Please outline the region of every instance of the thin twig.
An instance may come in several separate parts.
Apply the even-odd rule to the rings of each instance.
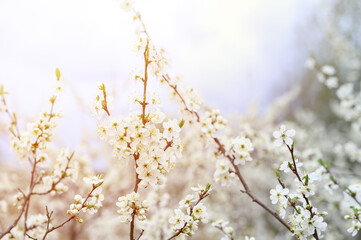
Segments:
[[[296,163],[296,160],[294,154],[294,144],[290,147],[287,143],[286,145],[291,154],[292,159],[293,163],[293,169],[291,169],[292,171],[296,176],[299,181],[300,182],[301,182],[303,186],[306,186],[307,182],[306,185],[302,180],[302,179],[299,174],[298,171]],[[308,197],[307,197],[303,192],[302,195],[304,199],[305,200],[308,207],[306,208],[310,213],[311,217],[310,215],[311,220],[313,218],[315,214],[312,210],[313,206],[311,205]],[[313,235],[316,240],[319,240],[318,234],[316,229],[315,227],[314,233]]]
[[[62,223],[54,227],[54,226],[51,228],[49,230],[48,226],[47,229],[42,240],[45,240],[48,234],[55,230],[60,228],[64,226],[66,224],[72,220],[76,218],[76,216],[72,216],[70,217]],[[87,196],[82,204],[81,210],[82,209],[84,208],[87,201],[90,197],[94,191],[94,190],[98,187],[93,185],[93,187],[92,189]],[[50,225],[51,217],[53,213],[52,211],[49,215],[48,209],[46,207],[48,221],[47,225]]]
[[[348,195],[361,207],[361,204],[356,197],[356,194],[351,191],[348,187],[346,187],[338,182],[335,178],[331,171],[327,166],[323,165],[322,165],[325,169],[327,174],[328,173],[330,175],[330,179],[333,183],[341,188],[343,192],[344,192]]]
[[[13,222],[4,232],[0,233],[0,239],[10,232],[18,223],[23,215],[24,215],[24,236],[26,236],[27,230],[28,230],[26,222],[27,221],[30,203],[31,197],[33,194],[34,187],[40,182],[35,180],[36,176],[37,165],[39,162],[36,157],[36,154],[37,148],[39,144],[38,142],[40,138],[43,134],[43,132],[41,132],[37,137],[35,141],[32,145],[35,148],[32,150],[33,156],[33,161],[31,161],[30,157],[28,160],[32,166],[31,177],[29,185],[29,191],[26,195],[21,191],[24,197],[23,207],[22,208],[17,217]],[[16,137],[20,140],[20,132],[17,126],[17,122],[15,118],[16,117],[12,118],[12,117],[9,110],[7,109],[6,111],[8,114],[12,122],[16,127],[17,131]],[[48,122],[52,121],[50,120],[54,117],[53,110],[54,106],[55,98],[51,101],[51,105],[50,112],[47,114],[49,115]],[[4,96],[3,95],[2,100],[3,101],[5,105],[6,103]]]
[[[6,114],[7,114],[11,122],[10,125],[15,127],[16,133],[13,131],[10,132],[17,138],[20,139],[20,133],[18,125],[18,122],[16,118],[14,113],[11,113],[7,105],[7,103],[4,95],[2,95],[2,101],[4,105]]]
[[[228,240],[234,240],[234,237],[231,235],[230,235],[227,233],[225,231],[222,227],[216,226],[214,227],[218,229],[230,239]]]
[[[148,120],[146,116],[146,106],[148,105],[147,100],[147,95],[146,97],[147,92],[148,74],[148,67],[150,63],[149,58],[149,39],[147,39],[147,44],[146,44],[143,56],[144,56],[144,69],[145,67],[144,73],[144,77],[142,78],[141,79],[143,83],[143,101],[139,102],[142,106],[142,114],[141,116],[144,127]],[[130,231],[129,236],[130,240],[134,240],[135,219],[135,212],[133,212],[132,215],[132,219],[130,223]],[[141,181],[137,172],[136,170],[135,173],[135,177],[136,179],[134,188],[134,192],[138,192],[138,186],[140,182]],[[134,156],[135,166],[135,170],[138,166],[137,161],[139,158],[139,153],[136,153],[132,156]],[[139,239],[143,233],[141,233],[141,235],[137,238]]]
[[[74,151],[69,158],[68,156],[67,159],[67,163],[65,168],[62,172],[62,174],[58,180],[54,183],[52,185],[51,189],[48,190],[44,192],[33,192],[32,195],[45,195],[50,193],[54,190],[55,190],[57,185],[66,177],[66,172],[69,168],[70,162],[74,155]]]

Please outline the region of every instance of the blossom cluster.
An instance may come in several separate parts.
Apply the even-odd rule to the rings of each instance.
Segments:
[[[16,227],[14,227],[9,233],[5,235],[2,239],[7,240],[11,240],[15,239],[18,240],[19,238],[19,240],[24,238],[24,233],[22,229],[18,226]],[[33,234],[35,233],[37,236],[37,233],[35,232],[34,231]],[[39,228],[37,229],[43,229],[41,228],[37,227]]]
[[[42,180],[44,192],[48,192],[53,195],[58,193],[67,192],[68,188],[62,181],[63,179],[68,178],[75,182],[77,178],[79,170],[79,163],[73,159],[72,160],[74,153],[71,154],[68,149],[62,149],[59,153],[56,159],[54,166],[54,170],[49,174],[42,176]]]
[[[169,218],[169,222],[173,227],[173,231],[179,234],[185,234],[189,236],[192,236],[198,228],[198,222],[207,223],[208,221],[208,215],[206,206],[202,203],[200,201],[208,196],[211,190],[209,183],[205,186],[198,185],[200,186],[191,189],[198,194],[198,197],[194,196],[194,194],[188,194],[184,199],[179,202],[179,208],[175,209],[173,215]]]
[[[226,126],[227,122],[225,118],[221,115],[219,110],[218,109],[214,109],[211,111],[207,111],[200,121],[201,127],[202,132],[206,134],[211,137],[218,131],[221,130]]]
[[[223,138],[224,142],[226,143],[225,148],[225,152],[229,156],[233,156],[231,162],[228,157],[221,153],[215,151],[216,161],[216,170],[214,176],[215,181],[220,183],[224,186],[234,183],[236,178],[235,170],[235,166],[244,165],[248,161],[252,161],[251,153],[254,149],[253,145],[250,139],[245,137],[238,136],[230,139]]]
[[[203,104],[203,100],[198,93],[194,88],[188,88],[183,91],[182,92],[182,96],[184,96],[185,103],[187,107],[190,111],[198,111]],[[210,116],[208,117],[217,117],[219,111],[217,110],[215,110],[215,112],[209,114]],[[222,125],[222,122],[226,120],[222,118],[218,119],[217,118],[218,125]]]
[[[104,181],[103,176],[98,176],[86,177],[83,179],[85,183],[90,185],[93,187],[92,188],[89,194],[84,198],[80,195],[78,194],[74,196],[74,201],[75,202],[70,205],[70,209],[66,212],[70,215],[80,223],[82,223],[84,219],[79,218],[80,211],[87,212],[91,214],[93,214],[97,212],[99,208],[103,206],[102,201],[104,200],[104,196],[102,193],[102,188],[100,187],[103,183]]]
[[[33,238],[34,239],[42,239],[45,233],[46,233],[47,227],[50,228],[53,226],[50,222],[48,227],[47,225],[48,223],[48,219],[46,215],[38,214],[34,214],[36,215],[30,215],[27,220],[26,222],[26,226],[28,230],[27,232],[27,236],[29,236]],[[22,229],[20,227],[16,227],[12,229],[12,230],[9,234],[5,235],[3,239],[5,240],[9,240],[14,239],[19,240],[24,238],[24,234]],[[31,238],[26,238],[29,239]]]
[[[223,136],[216,134],[225,129],[227,125],[227,120],[221,115],[219,110],[215,109],[211,111],[207,111],[199,120],[199,127],[201,130],[202,134],[209,143],[216,148],[214,154],[216,161],[216,170],[214,173],[214,177],[215,181],[220,183],[224,186],[234,183],[236,179],[236,171],[235,166],[244,165],[248,161],[252,161],[251,153],[255,150],[251,141],[248,137],[244,136],[239,136],[233,137]],[[217,148],[217,144],[222,146],[220,151],[219,145]]]
[[[214,173],[214,178],[217,183],[219,183],[223,186],[225,186],[230,184],[235,183],[236,177],[235,170],[233,166],[229,160],[224,158],[223,156],[218,156],[220,157],[217,157],[216,167],[216,171]]]
[[[61,81],[57,81],[57,85],[55,89],[55,93],[49,98],[51,104],[51,108],[49,112],[43,112],[40,118],[33,122],[27,125],[27,130],[20,133],[16,134],[12,126],[10,130],[12,133],[10,144],[10,149],[15,152],[18,157],[22,159],[29,157],[36,157],[35,161],[45,161],[47,157],[46,150],[51,140],[52,135],[53,136],[56,125],[55,119],[63,117],[63,115],[61,112],[55,113],[53,111],[54,104],[59,94],[63,89]]]
[[[314,58],[310,57],[305,63],[306,67],[312,70],[312,69],[316,69],[317,71],[317,77],[318,81],[326,85],[328,88],[333,89],[337,88],[339,85],[339,80],[336,75],[336,71],[334,67],[330,65],[328,65],[318,66]]]
[[[280,146],[284,143],[288,145],[288,146],[292,146],[293,142],[292,137],[294,137],[296,133],[294,129],[287,130],[285,125],[281,125],[279,129],[279,130],[273,132],[273,135],[275,139],[274,143],[276,146]]]
[[[20,138],[13,136],[10,145],[12,150],[21,158],[26,158],[35,154],[39,154],[39,160],[44,161],[46,158],[46,152],[42,152],[47,148],[47,144],[49,143],[54,131],[56,124],[53,118],[62,116],[58,114],[54,114],[49,115],[48,113],[44,113],[41,118],[32,123],[27,126],[27,131],[22,132]]]
[[[137,163],[136,170],[141,180],[139,184],[142,187],[146,187],[149,185],[162,185],[164,182],[164,175],[174,168],[176,159],[181,156],[182,146],[179,136],[180,130],[179,124],[176,119],[170,120],[165,120],[165,114],[157,110],[147,113],[149,122],[143,123],[139,113],[131,114],[125,119],[121,120],[109,119],[98,126],[98,132],[101,138],[106,139],[112,145],[113,151],[113,156],[119,159],[131,159],[136,158]],[[161,123],[161,127],[157,126]]]
[[[351,227],[350,227],[346,230],[353,235],[351,236],[356,236],[357,234],[361,229],[361,185],[359,184],[352,184],[345,190],[344,195],[345,200],[350,210],[349,209],[349,214],[345,215],[345,219],[349,221],[351,221]]]
[[[334,114],[340,119],[345,120],[338,122],[338,129],[333,133],[334,137],[328,139],[323,143],[335,146],[331,151],[325,149],[325,152],[329,154],[331,161],[337,160],[337,162],[342,162],[343,167],[347,167],[350,169],[358,169],[358,164],[361,160],[361,151],[359,138],[357,136],[361,130],[360,112],[361,106],[358,75],[359,75],[360,64],[359,56],[356,56],[354,50],[350,52],[350,49],[340,52],[339,49],[332,49],[337,51],[337,55],[346,61],[342,62],[337,59],[334,67],[330,65],[326,65],[326,70],[332,75],[336,75],[335,67],[341,70],[337,72],[340,75],[339,82],[332,92],[330,104]],[[342,177],[331,174],[330,163],[328,162],[319,161],[325,170],[323,174],[329,178],[325,187],[331,193],[336,189],[340,189],[345,197],[342,198],[338,196],[333,200],[341,206],[339,214],[345,215],[345,219],[350,221],[351,226],[346,230],[355,237],[361,226],[358,217],[360,207],[359,200],[357,196],[358,189],[357,184],[352,184],[348,186],[347,182],[355,182],[354,177],[350,174],[346,174]],[[342,42],[344,48],[353,48],[348,41],[335,31],[335,37],[339,42],[333,47],[338,48]],[[319,68],[315,62],[315,68],[318,72],[318,76],[325,68],[325,66]],[[348,71],[341,72],[346,69]],[[347,184],[343,185],[344,181]]]
[[[326,232],[327,225],[324,221],[323,217],[326,213],[319,213],[316,207],[312,204],[310,199],[315,193],[315,182],[320,181],[322,176],[323,171],[317,170],[314,172],[308,174],[301,170],[303,165],[295,156],[294,151],[294,142],[291,137],[295,136],[295,130],[291,129],[287,131],[285,125],[281,125],[280,130],[273,133],[276,140],[276,145],[285,144],[290,152],[292,160],[283,162],[279,169],[286,173],[292,173],[296,181],[295,190],[290,191],[285,185],[281,178],[280,172],[277,172],[277,176],[279,183],[276,187],[270,191],[270,199],[272,200],[272,204],[278,204],[278,210],[281,217],[285,219],[288,207],[292,207],[292,211],[288,217],[292,232],[299,239],[307,239],[312,236],[317,239],[323,237],[322,232]]]
[[[250,139],[245,137],[241,137],[237,137],[232,139],[231,144],[227,146],[227,151],[237,157],[236,158],[234,162],[237,165],[241,164],[244,165],[246,161],[252,161],[251,152],[254,150],[253,145]]]
[[[120,221],[123,223],[128,223],[132,221],[132,216],[137,216],[138,220],[143,222],[146,218],[146,214],[148,211],[149,205],[147,200],[141,201],[139,199],[139,193],[131,192],[133,193],[128,194],[125,196],[119,197],[116,206],[120,208],[117,212],[118,212]]]
[[[76,218],[79,222],[83,221],[77,217],[79,210],[88,211],[94,214],[101,205],[101,202],[104,198],[99,187],[103,180],[98,178],[97,183],[92,184],[93,188],[86,198],[82,199],[80,195],[75,196],[76,201],[68,212],[71,216],[68,220],[58,226],[53,226],[51,222],[54,211],[49,212],[46,204],[46,215],[40,214],[28,214],[31,210],[33,204],[29,204],[34,196],[45,196],[49,194],[53,195],[67,191],[69,187],[62,180],[69,179],[76,181],[79,169],[79,162],[73,159],[74,153],[70,153],[68,149],[62,149],[57,155],[52,147],[53,136],[56,126],[55,119],[63,116],[60,112],[54,114],[54,106],[55,102],[63,88],[60,70],[56,69],[55,73],[57,78],[55,93],[51,95],[49,99],[51,106],[49,112],[44,112],[39,119],[27,125],[27,130],[21,132],[15,113],[11,113],[7,107],[4,95],[4,90],[0,88],[2,98],[2,102],[6,108],[6,112],[11,121],[9,129],[11,134],[10,149],[15,152],[16,156],[20,159],[26,158],[31,166],[29,186],[25,191],[18,187],[13,205],[19,209],[19,213],[10,226],[4,231],[0,233],[0,238],[4,237],[7,239],[17,239],[21,235],[21,240],[26,236],[33,239],[45,239],[49,233],[61,227],[71,220]],[[21,221],[25,221],[23,227],[19,226]],[[90,182],[86,177],[85,182]],[[45,207],[41,204],[41,208]],[[56,160],[52,161],[53,157]],[[79,209],[79,202],[81,206]]]
[[[47,216],[46,215],[38,214],[36,215],[32,215],[27,219],[26,224],[28,229],[28,235],[34,238],[38,239],[43,237],[46,231],[46,227],[48,222]],[[49,223],[49,227],[52,227],[52,225],[53,224]]]
[[[356,81],[351,82],[347,82],[339,84],[338,78],[335,76],[336,72],[335,68],[330,65],[325,65],[319,68],[316,68],[318,71],[317,75],[319,80],[324,83],[330,88],[335,90],[336,95],[338,99],[338,103],[335,105],[334,109],[336,113],[347,121],[352,122],[353,128],[354,129],[359,131],[361,128],[360,115],[361,117],[361,110],[359,106],[361,105],[361,97],[360,92],[354,91],[359,87],[355,83]],[[316,61],[313,58],[312,61]],[[325,76],[328,78],[325,80]]]

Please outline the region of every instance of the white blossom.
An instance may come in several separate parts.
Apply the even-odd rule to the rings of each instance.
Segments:
[[[291,146],[293,143],[292,137],[294,137],[296,133],[297,132],[293,129],[291,129],[287,130],[285,126],[286,125],[281,125],[279,129],[280,130],[278,130],[274,132],[273,133],[274,138],[276,138],[275,142],[274,142],[276,146],[280,146],[284,143],[285,143],[289,146]]]

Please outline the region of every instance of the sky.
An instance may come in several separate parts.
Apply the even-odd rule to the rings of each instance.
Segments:
[[[314,42],[308,34],[315,17],[321,6],[322,0],[251,0],[139,0],[134,4],[141,14],[154,43],[166,50],[170,60],[170,73],[182,75],[185,85],[196,88],[207,104],[219,108],[226,114],[245,111],[250,103],[257,101],[266,106],[268,101],[285,90],[299,78],[299,74],[303,71],[303,63],[314,46]],[[133,69],[137,62],[132,48],[135,40],[134,27],[131,16],[120,8],[120,1],[110,0],[0,0],[0,81],[11,94],[8,98],[11,106],[25,117],[36,114],[47,106],[45,99],[49,96],[49,89],[55,79],[54,68],[60,68],[63,76],[71,90],[63,97],[61,106],[68,118],[63,125],[78,128],[81,124],[80,116],[75,105],[74,93],[81,95],[85,105],[90,103],[96,91],[96,82],[112,83],[120,94],[130,88],[129,73]]]

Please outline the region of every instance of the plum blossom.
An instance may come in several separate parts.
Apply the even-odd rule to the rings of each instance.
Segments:
[[[294,137],[296,133],[297,132],[293,129],[291,129],[287,130],[285,126],[286,125],[281,125],[279,129],[279,130],[273,132],[273,135],[276,140],[274,142],[276,146],[280,146],[284,143],[285,143],[289,146],[291,146],[293,144],[293,140],[292,137]]]

